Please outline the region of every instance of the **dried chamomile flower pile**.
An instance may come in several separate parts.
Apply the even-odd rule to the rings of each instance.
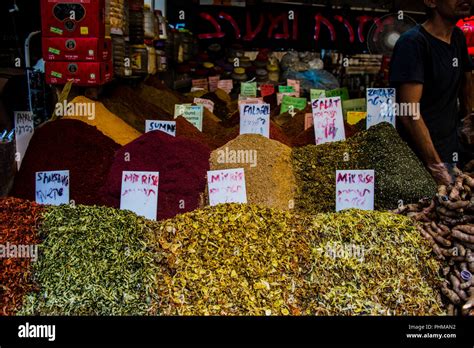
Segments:
[[[435,315],[444,314],[437,289],[439,264],[430,255],[430,249],[410,219],[387,213],[350,211],[339,214],[322,214],[314,216],[286,212],[249,205],[219,205],[176,217],[155,225],[155,252],[161,263],[155,289],[158,302],[153,304],[152,312],[164,315],[419,315]]]

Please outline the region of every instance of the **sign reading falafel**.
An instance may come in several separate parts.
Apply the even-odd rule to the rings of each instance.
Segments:
[[[268,138],[270,137],[270,104],[241,104],[240,107],[240,134],[259,134],[264,136]]]

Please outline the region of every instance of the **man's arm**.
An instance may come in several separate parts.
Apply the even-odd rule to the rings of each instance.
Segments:
[[[461,89],[459,98],[460,100],[460,104],[461,118],[464,118],[471,115],[472,111],[471,97],[472,93],[472,87],[471,82],[472,84],[471,72],[465,72],[463,76]]]
[[[460,105],[460,116],[464,121],[463,127],[462,131],[463,139],[467,144],[474,144],[474,114],[472,111],[472,103],[471,99],[472,91],[472,76],[471,72],[465,72],[462,80],[462,84],[459,97]]]
[[[439,184],[450,184],[451,178],[447,170],[444,166],[438,153],[435,148],[428,129],[421,115],[410,115],[413,117],[398,117],[399,121],[407,132],[419,155],[435,179]],[[402,83],[399,88],[398,91],[399,103],[420,103],[423,91],[423,84],[419,83]]]

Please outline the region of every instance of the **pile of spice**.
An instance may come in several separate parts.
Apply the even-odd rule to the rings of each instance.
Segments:
[[[192,211],[200,205],[200,197],[206,186],[206,176],[209,166],[210,148],[196,141],[180,137],[174,137],[159,131],[155,131],[143,135],[131,143],[121,148],[117,153],[109,174],[102,191],[106,205],[117,208],[120,206],[122,171],[148,171],[160,173],[159,184],[158,211],[158,219],[164,219],[171,218],[178,214]]]
[[[35,289],[31,273],[31,263],[37,261],[38,256],[36,245],[40,243],[37,230],[42,214],[44,208],[34,203],[13,198],[0,199],[0,316],[4,316],[15,315],[17,310],[21,307],[24,295],[29,292]]]
[[[157,226],[156,235],[156,254],[162,258],[155,290],[160,301],[155,304],[153,311],[165,315],[226,315],[257,316],[299,314],[301,310],[299,299],[295,297],[303,272],[302,265],[310,263],[309,244],[303,237],[307,234],[303,228],[298,229],[296,223],[301,220],[295,219],[290,213],[248,205],[220,205],[178,216],[172,220],[164,221]],[[304,271],[310,270],[305,266]]]
[[[260,135],[241,135],[224,146],[211,153],[211,170],[220,170],[238,168],[244,168],[247,191],[248,203],[284,210],[294,208],[294,203],[296,188],[296,182],[292,167],[291,148],[278,142],[264,137]]]
[[[400,207],[395,213],[404,214],[420,222],[418,228],[420,233],[429,243],[437,259],[441,260],[443,267],[442,274],[445,281],[440,285],[443,298],[448,305],[448,315],[454,315],[474,316],[474,202],[472,192],[474,188],[474,175],[457,171],[455,183],[449,186],[439,186],[437,195],[431,199],[425,199],[416,204],[412,204]],[[474,161],[465,169],[474,168]]]
[[[219,119],[224,120],[228,119],[231,113],[227,103],[219,97],[220,92],[215,92],[211,93],[207,93],[200,97],[203,99],[206,99],[211,100],[214,104],[214,112],[213,112]]]
[[[154,283],[156,273],[154,256],[147,246],[150,230],[147,221],[130,212],[101,207],[72,206],[50,207],[40,228],[40,235],[44,240],[40,246],[41,256],[39,260],[34,266],[34,279],[39,285],[39,291],[30,293],[26,298],[20,315],[61,316],[65,315],[86,316],[93,315],[104,316],[147,315],[151,296],[151,288]]]
[[[322,214],[315,216],[287,212],[250,205],[238,205],[230,204],[199,210],[157,224],[155,235],[155,253],[161,261],[155,291],[159,302],[153,304],[152,312],[167,315],[414,315],[440,315],[444,313],[436,290],[438,263],[430,257],[430,249],[409,219],[386,213],[352,211],[340,214]]]
[[[398,207],[401,201],[406,204],[416,202],[420,199],[426,197],[432,197],[436,192],[436,183],[420,161],[410,148],[400,137],[394,127],[387,123],[383,123],[370,128],[368,131],[357,134],[352,140],[353,146],[359,150],[361,154],[359,167],[362,169],[374,169],[376,174],[376,209],[394,209]]]
[[[336,205],[336,171],[341,170],[358,169],[358,162],[359,153],[356,148],[353,148],[349,142],[339,142],[335,143],[328,143],[316,146],[312,145],[300,148],[293,149],[293,166],[298,185],[296,203],[296,207],[301,210],[310,213],[335,211]]]
[[[113,160],[115,152],[120,146],[95,128],[81,121],[64,119],[48,122],[36,129],[24,158],[19,172],[16,177],[11,195],[20,198],[35,201],[35,180],[36,172],[70,170],[70,200],[74,200],[76,204],[94,205],[103,203],[99,191],[103,186]]]
[[[67,119],[75,119],[86,123],[97,128],[97,129],[117,143],[121,145],[125,145],[139,137],[141,133],[129,125],[119,117],[109,111],[102,103],[94,101],[82,96],[79,96],[72,100],[71,104],[94,105],[95,115],[84,116],[86,115],[77,115],[65,117]]]
[[[293,149],[293,164],[298,184],[297,207],[310,213],[319,212],[329,212],[335,210],[335,202],[336,170],[367,170],[371,169],[375,170],[375,208],[379,210],[388,210],[395,209],[401,201],[405,203],[413,203],[424,197],[431,197],[436,189],[436,184],[407,144],[403,142],[394,128],[387,123],[383,123],[358,134],[347,141],[317,145],[312,145]]]
[[[170,115],[174,116],[175,108],[175,104],[181,104],[192,103],[193,99],[189,99],[178,93],[167,88],[162,88],[158,89],[149,85],[142,85],[137,91],[138,95],[143,99],[148,101],[153,104],[161,108]]]
[[[112,112],[138,131],[144,134],[145,130],[146,120],[172,120],[175,112],[168,112],[164,110],[158,105],[156,105],[148,100],[142,98],[136,90],[130,87],[122,85],[119,85],[108,91],[101,100],[107,109]]]
[[[438,287],[440,282],[439,273],[440,264],[430,254],[429,244],[419,235],[413,222],[409,219],[389,213],[367,212],[352,210],[337,214],[320,214],[313,218],[310,227],[312,232],[311,255],[312,263],[310,272],[304,276],[306,280],[301,291],[313,294],[305,299],[304,305],[308,314],[330,316],[379,315],[410,316],[436,316],[445,314]]]

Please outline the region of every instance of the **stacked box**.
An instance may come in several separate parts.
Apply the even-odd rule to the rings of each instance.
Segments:
[[[105,0],[42,0],[41,10],[42,14],[43,48],[43,59],[45,60],[46,80],[48,84],[64,84],[71,80],[78,86],[100,86],[111,80],[113,75],[112,52],[112,42],[107,33],[105,19]]]

